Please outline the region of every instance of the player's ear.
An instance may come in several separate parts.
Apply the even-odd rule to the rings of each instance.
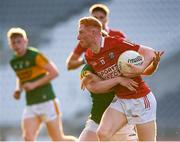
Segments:
[[[93,28],[92,30],[92,35],[95,36],[96,34],[96,32]]]
[[[28,45],[29,40],[26,38],[25,40]]]
[[[26,46],[28,46],[29,39],[28,41],[27,37],[26,39],[24,39]]]
[[[109,22],[109,20],[107,16],[105,20],[106,26]]]

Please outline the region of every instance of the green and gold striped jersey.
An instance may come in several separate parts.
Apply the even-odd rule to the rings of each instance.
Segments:
[[[10,64],[19,79],[21,84],[23,84],[27,82],[32,82],[37,80],[43,77],[47,74],[47,72],[44,68],[45,65],[49,62],[47,58],[43,55],[36,49],[32,47],[28,47],[30,48],[27,48],[27,53],[26,51],[25,55],[18,57],[20,56],[13,55],[12,59],[10,60]],[[51,84],[50,82],[46,84],[36,88],[34,90],[26,92],[26,99],[27,105],[30,105],[39,103],[47,101],[55,98],[55,95]]]

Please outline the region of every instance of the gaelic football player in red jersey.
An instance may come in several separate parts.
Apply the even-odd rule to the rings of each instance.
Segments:
[[[117,62],[119,55],[125,51],[129,50],[133,50],[139,52],[144,57],[144,61],[141,67],[136,68],[132,66],[131,67],[134,72],[134,74],[127,77],[133,77],[133,80],[138,83],[138,87],[134,88],[128,89],[132,84],[128,84],[126,87],[119,85],[115,87],[116,96],[118,97],[117,101],[113,102],[112,103],[105,112],[101,120],[97,133],[99,140],[109,140],[116,131],[123,127],[127,123],[136,125],[137,129],[138,136],[140,141],[156,141],[156,101],[154,96],[148,87],[142,79],[140,75],[146,75],[146,69],[150,70],[152,66],[152,62],[155,55],[155,51],[151,48],[140,45],[133,44],[124,40],[125,39],[114,37],[102,37],[102,25],[98,19],[91,17],[85,17],[80,19],[79,24],[79,29],[78,40],[80,41],[80,45],[85,48],[88,48],[85,55],[87,62],[94,70],[96,74],[103,79],[107,80],[121,75],[117,67]]]
[[[120,37],[125,38],[125,36],[123,32],[115,30],[110,29],[108,26],[108,19],[109,11],[108,7],[102,4],[95,4],[91,6],[89,10],[90,15],[96,18],[102,23],[103,29],[109,36],[116,36]],[[67,60],[67,66],[68,70],[70,70],[75,69],[79,67],[85,63],[83,59],[83,58],[80,57],[82,54],[86,52],[86,48],[81,47],[81,46],[78,42],[78,44],[75,49],[74,49],[72,53],[71,52]]]

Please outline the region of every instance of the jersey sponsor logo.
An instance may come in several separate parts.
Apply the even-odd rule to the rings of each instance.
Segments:
[[[116,64],[113,65],[99,72],[97,72],[99,76],[103,78],[104,79],[109,79],[114,78],[118,76],[120,76],[120,71],[119,73],[118,68]]]
[[[25,70],[19,71],[18,70],[17,75],[20,79],[21,80],[27,80],[31,78],[32,74],[32,70],[31,69],[27,69]]]

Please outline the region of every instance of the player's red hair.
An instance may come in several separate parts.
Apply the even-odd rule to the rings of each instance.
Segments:
[[[88,27],[89,26],[94,27],[100,30],[101,32],[102,30],[102,26],[101,22],[97,19],[93,17],[84,17],[79,20],[79,25],[83,25]]]

